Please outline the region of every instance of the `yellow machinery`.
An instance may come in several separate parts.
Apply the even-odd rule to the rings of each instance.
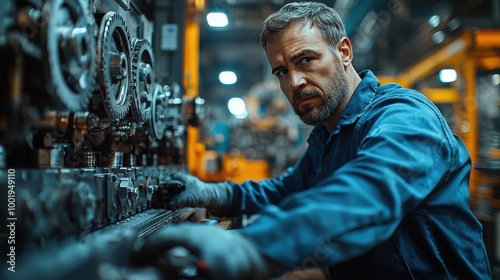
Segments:
[[[205,0],[187,0],[188,7],[186,16],[185,29],[184,56],[183,60],[184,64],[184,77],[183,82],[186,98],[193,98],[198,96],[199,82],[199,26],[198,19],[200,12],[204,10],[205,6]],[[187,130],[187,157],[188,169],[191,174],[198,175],[196,171],[197,171],[201,165],[199,160],[200,156],[199,150],[202,148],[202,144],[198,143],[199,131],[197,127],[189,126]]]

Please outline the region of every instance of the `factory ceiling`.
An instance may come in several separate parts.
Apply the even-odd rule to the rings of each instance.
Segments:
[[[413,63],[464,27],[500,27],[500,0],[348,0],[331,0],[329,1],[318,1],[336,9],[344,20],[347,32],[353,44],[355,54],[354,65],[357,70],[371,69],[377,74],[396,74]],[[259,36],[263,20],[271,13],[290,1],[282,0],[265,1],[261,0],[207,0],[205,12],[222,11],[228,15],[229,25],[221,29],[210,28],[202,19],[200,29],[200,95],[210,104],[225,104],[229,98],[236,96],[245,96],[253,85],[270,78],[269,68],[263,52],[259,44]],[[238,82],[230,86],[220,84],[218,80],[219,71],[232,70],[238,75]],[[439,16],[439,21],[434,20],[428,21],[435,15]]]

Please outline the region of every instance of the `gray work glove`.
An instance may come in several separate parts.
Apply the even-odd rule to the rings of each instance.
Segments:
[[[165,279],[219,279],[236,280],[257,279],[261,280],[270,279],[277,266],[263,258],[251,240],[238,232],[233,230],[225,230],[218,226],[184,223],[186,224],[171,224],[142,240],[138,240],[134,245],[130,258],[131,264],[139,267],[152,266],[160,270]]]
[[[171,175],[172,179],[181,181],[186,186],[185,190],[174,197],[170,201],[170,207],[174,208],[191,207],[198,207],[205,208],[212,214],[218,216],[222,216],[229,207],[231,203],[233,195],[232,187],[227,182],[211,183],[204,182],[196,177],[186,173],[175,173]]]

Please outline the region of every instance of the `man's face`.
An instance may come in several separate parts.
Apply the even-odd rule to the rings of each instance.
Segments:
[[[278,34],[268,43],[266,48],[267,58],[272,69],[272,73],[278,78],[281,89],[288,99],[294,110],[304,123],[311,125],[316,125],[324,122],[333,115],[338,106],[347,95],[348,87],[346,72],[341,62],[340,52],[331,48],[317,27],[307,24],[293,24],[289,28]]]

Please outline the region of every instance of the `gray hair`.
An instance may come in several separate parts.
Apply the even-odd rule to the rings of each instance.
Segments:
[[[270,15],[263,23],[263,29],[260,35],[260,41],[262,48],[266,51],[267,43],[273,39],[273,36],[288,28],[293,23],[305,23],[310,22],[312,26],[317,25],[332,48],[341,38],[346,36],[346,33],[344,25],[339,15],[334,9],[329,7],[322,3],[314,2],[294,2],[284,6],[278,11]]]

